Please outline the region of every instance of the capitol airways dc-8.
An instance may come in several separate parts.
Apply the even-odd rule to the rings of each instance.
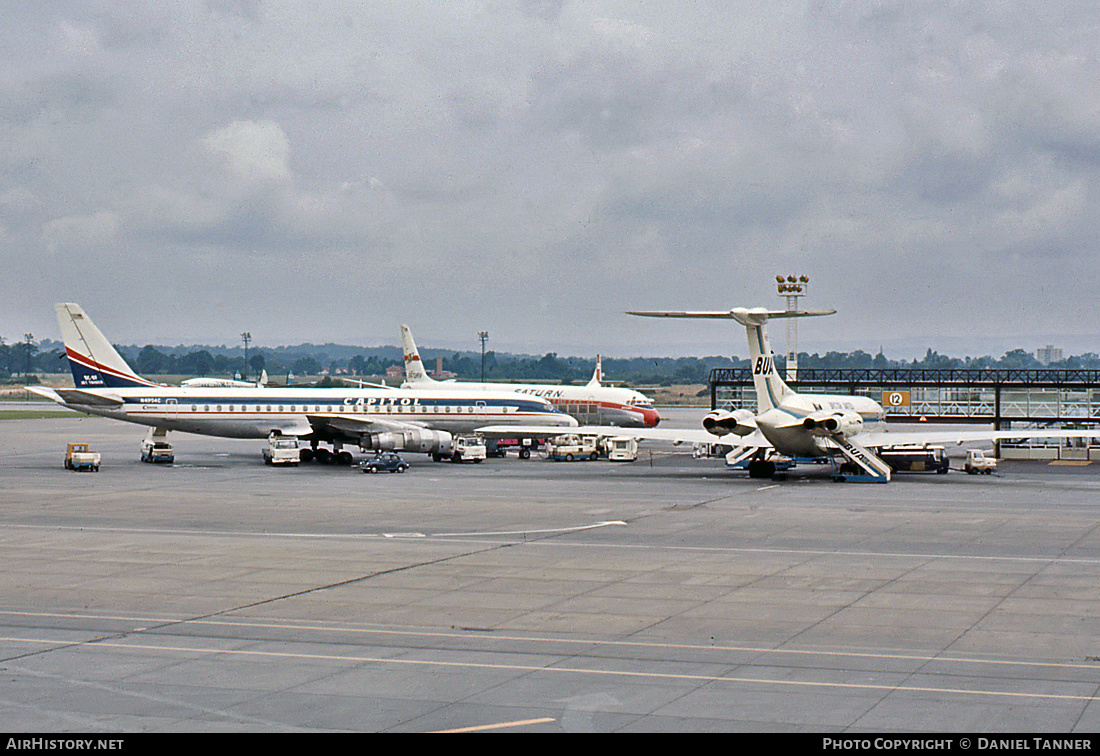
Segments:
[[[578,425],[575,419],[559,411],[544,399],[508,391],[471,391],[456,385],[445,390],[424,391],[413,388],[284,388],[253,386],[169,386],[153,382],[135,373],[78,304],[64,303],[54,305],[76,388],[26,387],[30,390],[74,410],[154,428],[159,435],[172,431],[231,438],[268,438],[271,434],[293,436],[309,443],[315,452],[320,443],[331,445],[334,458],[349,465],[353,457],[341,447],[351,443],[363,450],[388,450],[445,454],[450,451],[454,434],[477,433],[485,426],[507,427],[534,424],[563,429]]]

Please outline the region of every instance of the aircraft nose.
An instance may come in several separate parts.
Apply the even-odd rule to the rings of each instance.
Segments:
[[[658,412],[654,409],[648,409],[643,410],[643,419],[645,427],[656,427],[659,423],[661,419]]]

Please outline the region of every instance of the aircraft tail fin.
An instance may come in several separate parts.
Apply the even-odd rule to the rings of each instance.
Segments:
[[[421,359],[408,325],[401,324],[401,328],[406,378],[406,384],[423,384],[435,381],[425,372]]]
[[[135,373],[77,303],[58,303],[55,307],[62,337],[76,387],[112,388],[150,386],[156,385]]]
[[[728,311],[635,311],[628,314],[650,317],[733,319],[746,327],[755,389],[757,396],[757,413],[763,413],[777,406],[788,396],[795,393],[781,378],[776,368],[774,358],[766,330],[766,322],[772,318],[809,317],[835,314],[836,310],[769,310],[765,308],[735,308]]]
[[[779,405],[794,392],[781,378],[775,364],[775,355],[771,348],[765,326],[760,325],[746,325],[754,385],[757,397],[757,413],[763,413]]]
[[[602,360],[601,355],[597,355],[596,359],[596,363],[593,375],[586,388],[597,388],[601,387],[602,377],[603,379],[602,368]]]

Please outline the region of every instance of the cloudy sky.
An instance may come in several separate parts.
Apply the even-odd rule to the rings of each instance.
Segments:
[[[0,337],[58,337],[52,303],[76,300],[116,343],[233,343],[247,329],[258,346],[327,341],[362,345],[399,344],[398,325],[407,321],[422,346],[478,349],[477,331],[490,331],[489,349],[570,355],[745,354],[744,335],[725,322],[647,321],[623,315],[626,309],[724,309],[740,305],[781,307],[775,274],[806,274],[812,282],[805,306],[837,308],[838,315],[801,324],[798,346],[808,351],[860,348],[902,358],[930,347],[961,357],[1054,343],[1073,353],[1100,351],[1100,45],[1100,5],[1093,0],[1019,0],[979,3],[905,0],[601,1],[548,0],[289,2],[234,0],[180,3],[5,0],[0,12],[0,257]],[[786,328],[772,335],[781,352]]]

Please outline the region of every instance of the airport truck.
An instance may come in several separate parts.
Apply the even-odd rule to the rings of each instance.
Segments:
[[[984,451],[976,449],[968,449],[964,469],[969,474],[990,474],[996,469],[997,463],[996,458],[991,455],[988,457]]]
[[[488,456],[499,457],[505,457],[510,449],[516,449],[520,459],[529,459],[531,455],[532,451],[537,451],[541,445],[539,439],[523,438],[506,438],[486,440]]]
[[[450,453],[438,452],[432,453],[433,460],[438,462],[444,459],[448,459],[453,462],[462,462],[466,461],[478,463],[486,459],[488,455],[484,437],[473,435],[467,436],[454,436]]]
[[[566,434],[549,439],[545,445],[548,458],[555,461],[595,460],[599,459],[599,453],[596,436],[591,436],[572,434]]]
[[[880,450],[879,455],[891,468],[895,472],[934,472],[940,474],[946,474],[950,468],[950,463],[943,446],[919,446],[897,446]]]
[[[625,436],[607,438],[604,442],[604,447],[608,460],[613,461],[628,461],[632,462],[636,460],[638,455],[638,445],[637,440],[632,437]]]
[[[74,471],[82,471],[99,472],[101,457],[99,453],[91,451],[87,443],[68,443],[64,464],[65,468]]]
[[[148,437],[142,440],[141,449],[141,461],[148,463],[167,463],[169,464],[174,462],[174,451],[172,446],[167,441],[151,437]]]
[[[298,437],[272,433],[268,438],[267,446],[262,449],[262,453],[265,464],[276,466],[297,466],[301,460]]]

